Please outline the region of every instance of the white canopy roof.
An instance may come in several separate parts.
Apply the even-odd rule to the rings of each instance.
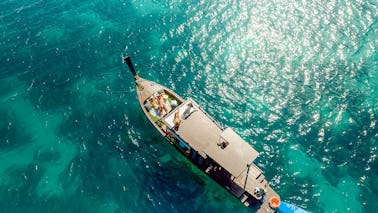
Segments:
[[[206,114],[198,106],[193,100],[188,99],[163,119],[168,128],[173,128],[174,113],[180,109],[181,124],[178,130],[174,130],[176,135],[180,136],[183,140],[200,153],[204,153],[229,172],[235,177],[238,177],[243,171],[247,169],[247,164],[251,164],[258,156],[260,154],[230,128],[223,129],[219,126]],[[185,119],[183,114],[190,103],[194,106],[191,110],[191,115]],[[227,142],[228,144],[224,149],[219,145],[223,142]]]
[[[235,177],[239,176],[243,171],[247,169],[247,164],[251,164],[258,156],[260,154],[254,149],[245,141],[230,128],[226,128],[220,135],[220,140],[216,143],[211,143],[205,148],[204,152],[215,161],[224,168],[228,171]],[[223,142],[227,142],[229,143],[226,147],[222,149],[218,144]]]

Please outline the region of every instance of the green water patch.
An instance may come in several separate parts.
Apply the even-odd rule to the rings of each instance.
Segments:
[[[68,136],[74,138],[80,137],[80,135],[91,138],[96,139],[96,137],[103,139],[110,135],[107,134],[99,135],[105,131],[115,137],[123,131],[122,127],[115,131],[114,128],[121,124],[122,120],[126,117],[124,115],[126,108],[121,101],[124,91],[121,91],[125,88],[114,88],[112,81],[113,75],[108,75],[106,79],[98,79],[95,81],[88,81],[84,79],[72,86],[72,90],[74,90],[78,93],[78,97],[80,97],[74,105],[70,105],[66,114],[63,125],[60,126],[59,131],[59,135]]]
[[[38,164],[46,167],[46,171],[43,177],[39,183],[37,187],[37,194],[41,196],[62,195],[65,191],[62,186],[62,184],[60,180],[60,176],[66,169],[70,164],[71,159],[76,155],[77,151],[76,147],[71,145],[69,141],[63,141],[57,141],[59,143],[49,149],[53,150],[43,154],[41,158],[36,160]],[[51,164],[54,164],[54,167],[51,167]]]
[[[57,195],[62,193],[58,177],[65,169],[76,152],[76,147],[69,142],[59,137],[55,133],[56,128],[61,122],[61,116],[36,111],[32,104],[26,100],[24,96],[18,96],[13,99],[7,101],[2,105],[7,108],[9,113],[14,115],[14,118],[18,120],[15,124],[20,123],[18,127],[30,137],[25,144],[19,144],[18,148],[9,150],[5,152],[1,155],[3,159],[0,169],[3,172],[14,166],[20,167],[24,167],[27,165],[33,165],[36,172],[40,169],[44,171],[42,176],[35,188],[37,196],[48,195]],[[12,129],[8,128],[5,133],[9,136],[12,132]],[[10,136],[7,140],[13,139]],[[50,165],[54,163],[54,167]],[[23,89],[26,90],[25,86]]]
[[[131,197],[136,196],[136,192],[141,190],[135,186],[139,185],[138,179],[138,175],[118,156],[116,152],[112,154],[108,153],[102,154],[93,150],[89,149],[89,155],[83,155],[73,160],[70,169],[61,179],[64,185],[65,186],[72,190],[66,193],[76,197],[76,193],[80,193],[81,207],[92,208],[89,204],[92,202],[98,209],[116,208],[117,205],[125,209],[128,205],[131,206],[135,202]],[[104,147],[97,147],[100,149],[104,150]],[[131,190],[132,194],[128,194]],[[110,207],[108,203],[112,203]]]
[[[110,43],[113,36],[116,36],[112,33],[120,34],[118,30],[122,25],[119,23],[115,22],[113,18],[107,17],[104,13],[98,12],[99,8],[89,8],[85,7],[80,9],[80,12],[69,12],[62,14],[59,18],[60,22],[65,24],[65,26],[69,31],[69,38],[75,38],[75,42],[72,44],[75,46],[82,44],[84,45],[87,40],[88,42],[90,38],[97,38],[102,40],[102,42]],[[81,33],[81,37],[77,37],[77,33]]]
[[[120,211],[120,208],[118,204],[113,201],[109,201],[101,205],[99,209],[98,208],[99,212],[109,213],[112,213],[118,211]]]
[[[374,193],[378,193],[378,179],[374,177],[372,177],[369,179],[369,183],[370,187],[369,187]]]
[[[158,162],[162,162],[160,163],[164,164],[168,162],[171,161],[171,155],[167,155],[169,154],[165,155],[164,155],[158,158]]]
[[[39,182],[42,177],[44,172],[43,168],[36,170],[34,163],[21,166],[14,165],[2,173],[0,180],[0,193],[2,194],[2,198],[0,201],[0,211],[5,212],[9,211],[14,212],[25,212],[30,211],[30,208],[38,203],[38,197],[36,194],[35,190]]]
[[[67,63],[68,58],[66,56],[63,60],[55,60],[55,66],[50,66],[44,69],[39,66],[44,66],[39,63],[38,68],[32,70],[28,72],[23,73],[17,77],[19,82],[23,82],[28,85],[28,88],[23,91],[27,92],[28,97],[35,107],[39,109],[49,111],[53,111],[63,107],[74,105],[77,99],[77,90],[70,90],[69,86],[75,83],[79,79],[81,78],[81,74],[77,67],[72,66]]]
[[[67,29],[62,26],[48,26],[44,29],[42,30],[41,35],[49,45],[54,45],[61,44],[66,37],[67,33],[66,30]]]
[[[27,90],[24,83],[23,82],[18,80],[17,76],[13,74],[14,75],[10,75],[5,78],[0,78],[0,104],[5,104],[10,101],[15,99],[16,98],[21,95],[24,95]]]
[[[354,181],[349,178],[341,179],[336,187],[333,187],[324,182],[320,182],[318,186],[318,191],[320,195],[319,197],[319,201],[324,210],[328,211],[347,212],[347,211],[354,212],[362,212],[363,208],[360,201],[359,197],[360,193],[360,189]]]
[[[344,150],[340,148],[340,149],[334,152],[333,154],[335,157],[331,159],[327,162],[327,166],[325,166],[323,173],[325,179],[333,186],[337,186],[339,180],[342,179],[347,178],[350,176],[354,177],[350,174],[350,170],[349,160],[344,158],[344,156],[346,156],[350,153],[344,153],[347,151],[341,151],[339,150]],[[337,159],[339,161],[337,161],[333,159]]]
[[[151,0],[146,0],[141,3],[137,2],[134,2],[134,8],[139,12],[140,16],[145,16],[149,14],[156,14],[167,13],[168,10],[169,12],[169,8],[165,7],[164,4]]]
[[[3,162],[0,168],[2,172],[6,170],[12,166],[25,166],[30,162],[33,157],[34,144],[33,143],[35,140],[35,136],[32,131],[26,131],[24,130],[34,126],[24,121],[28,121],[32,122],[34,115],[34,111],[30,108],[30,105],[24,105],[23,97],[17,96],[13,98],[2,103],[2,107],[4,107],[8,110],[4,111],[1,111],[6,115],[5,119],[9,120],[10,119],[15,120],[14,125],[19,124],[13,129],[8,121],[8,123],[2,133],[5,136],[10,136],[3,139],[2,143],[6,144],[7,142],[11,142],[20,136],[25,135],[31,135],[27,138],[18,138],[26,140],[16,149],[5,150],[1,156],[4,159],[0,162]],[[16,131],[21,131],[22,129],[23,134],[19,135],[15,135]],[[9,118],[9,114],[13,116]]]
[[[316,176],[320,173],[321,173],[320,165],[316,160],[309,158],[310,157],[297,148],[293,147],[288,151],[287,156],[290,160],[288,163],[288,171],[295,176],[296,176],[300,178],[309,178],[311,179],[314,175]]]
[[[73,90],[69,90],[65,88],[60,88],[53,85],[55,84],[44,84],[42,83],[41,85],[37,85],[31,89],[30,93],[29,94],[31,99],[36,107],[47,111],[53,111],[57,110],[61,108],[72,106],[76,104],[78,97],[77,91]]]
[[[324,169],[322,169],[322,164],[310,158],[300,150],[295,148],[288,151],[288,156],[290,160],[288,163],[288,171],[295,177],[306,179],[311,181],[314,185],[313,189],[316,197],[324,208],[323,209],[327,211],[344,211],[361,212],[363,208],[360,202],[360,198],[361,190],[356,181],[348,176],[347,170],[341,171],[341,175],[336,182],[334,179],[333,184],[331,184],[324,175]],[[343,167],[346,165],[342,165],[339,167]]]
[[[1,153],[5,153],[11,150],[16,149],[25,145],[30,142],[31,142],[31,135],[27,132],[23,131],[26,127],[24,123],[22,121],[18,120],[16,116],[6,109],[0,108],[0,118],[1,116],[0,125],[0,147]]]
[[[125,128],[129,123],[129,116],[125,115],[134,114],[136,119],[141,120],[137,113],[129,111],[131,109],[127,99],[123,99],[125,91],[122,91],[124,85],[117,81],[116,73],[106,73],[106,78],[101,78],[94,80],[90,80],[83,79],[72,86],[72,88],[78,91],[80,98],[76,104],[67,109],[63,121],[56,133],[61,136],[80,143],[80,157],[78,157],[70,163],[70,170],[60,177],[64,188],[68,187],[71,191],[75,189],[81,190],[85,195],[98,194],[97,199],[104,200],[100,203],[108,203],[113,198],[122,209],[128,209],[137,205],[127,192],[132,191],[132,197],[142,189],[136,188],[140,183],[134,181],[140,179],[139,174],[143,174],[144,172],[133,171],[135,168],[129,166],[140,160],[138,152],[143,150],[144,144],[139,144],[140,136],[133,127]],[[140,122],[137,126],[141,126]],[[146,121],[145,125],[149,125]]]
[[[109,20],[105,20],[100,14],[93,11],[87,11],[85,12],[79,14],[81,15],[74,17],[70,16],[64,17],[66,22],[71,22],[80,28],[82,27],[89,28],[89,31],[87,31],[87,35],[89,36],[102,35],[103,33],[106,35],[110,36],[112,35],[107,33],[117,31],[115,30],[121,26]],[[73,21],[68,21],[71,19]]]

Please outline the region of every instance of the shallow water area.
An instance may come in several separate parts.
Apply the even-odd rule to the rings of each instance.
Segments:
[[[130,55],[140,75],[171,88],[184,97],[191,97],[222,125],[231,127],[260,153],[257,163],[282,199],[312,212],[374,212],[378,207],[378,164],[377,160],[378,134],[377,128],[378,108],[378,16],[378,4],[374,1],[254,1],[241,0],[224,2],[198,1],[75,1],[6,1],[0,2],[0,64],[0,212],[238,212],[250,212],[243,205],[196,168],[164,141],[148,122],[138,104],[132,77],[121,60],[121,55]]]

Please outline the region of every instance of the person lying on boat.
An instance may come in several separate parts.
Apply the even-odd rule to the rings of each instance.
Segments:
[[[169,113],[169,111],[168,107],[165,103],[165,101],[163,95],[158,95],[158,99],[159,107],[160,107],[162,111],[161,112],[164,110],[166,113]]]
[[[187,109],[186,109],[183,114],[183,118],[186,119],[189,117],[192,112],[190,111],[193,109],[193,105],[194,104],[190,103],[187,105]]]
[[[157,110],[159,106],[158,107],[158,103],[155,97],[151,97],[151,99],[149,100],[153,108]]]
[[[162,118],[165,114],[163,109],[159,104],[158,109],[158,110],[160,118]]]
[[[178,131],[176,130],[178,130],[181,123],[181,118],[179,108],[176,113],[174,115],[174,119],[173,124],[174,122],[174,128],[173,126],[174,130]]]

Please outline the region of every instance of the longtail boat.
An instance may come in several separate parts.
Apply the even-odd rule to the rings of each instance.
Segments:
[[[253,208],[257,212],[274,212],[278,211],[280,206],[288,210],[283,212],[303,212],[301,211],[291,211],[290,208],[300,208],[281,202],[280,197],[270,186],[263,173],[254,163],[259,154],[255,149],[230,128],[224,128],[219,124],[193,100],[189,98],[185,100],[173,91],[157,83],[142,78],[137,74],[129,56],[123,58],[133,75],[136,86],[137,96],[142,110],[150,122],[165,139],[185,156],[190,161],[211,178],[242,202],[245,206]]]

